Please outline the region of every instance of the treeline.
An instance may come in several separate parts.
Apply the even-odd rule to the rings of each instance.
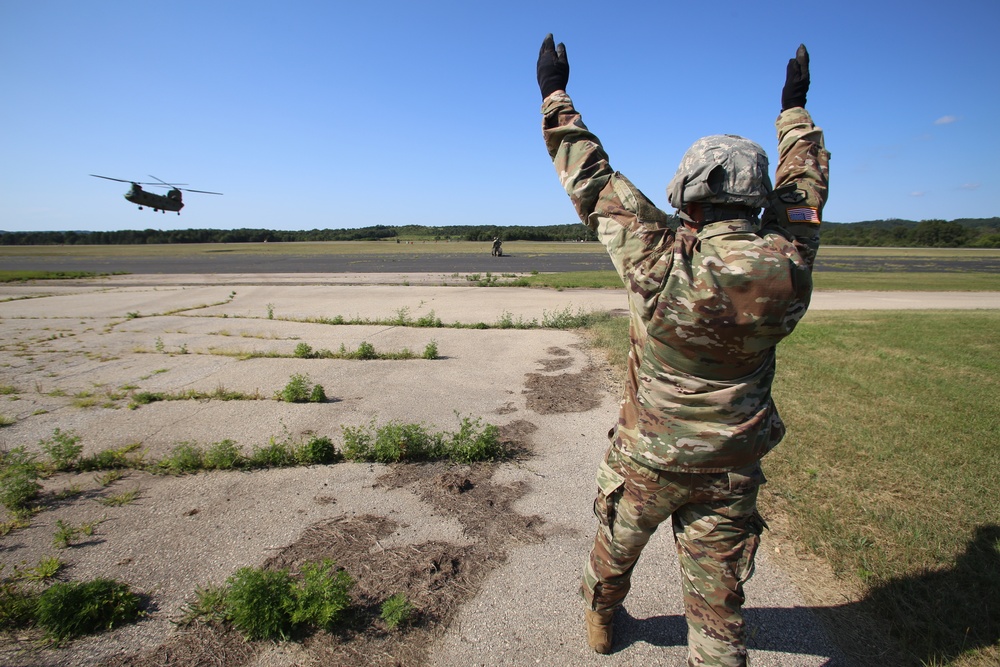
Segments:
[[[505,241],[597,241],[595,233],[579,223],[536,227],[526,226],[491,226],[477,225],[432,227],[417,225],[392,226],[378,225],[355,229],[316,229],[304,231],[253,229],[217,230],[209,229],[160,230],[0,232],[0,245],[95,245],[217,243],[299,242],[307,241],[406,240],[472,241],[486,242],[498,237]],[[915,221],[894,219],[846,223],[825,223],[821,229],[821,241],[827,245],[918,247],[1000,247],[1000,218],[984,219],[931,220]]]
[[[952,221],[936,220],[913,221],[893,219],[850,223],[826,223],[821,228],[821,240],[823,244],[881,247],[967,247],[1000,248],[1000,218],[984,219],[957,219]]]
[[[464,226],[430,227],[416,225],[396,226],[379,225],[355,229],[316,229],[305,231],[250,229],[218,230],[210,229],[162,230],[153,229],[109,231],[63,231],[0,232],[0,245],[124,245],[147,244],[226,243],[382,240],[390,241],[402,239],[489,241],[498,236],[505,241],[523,240],[542,241],[596,241],[596,235],[580,223],[537,227],[521,226]]]

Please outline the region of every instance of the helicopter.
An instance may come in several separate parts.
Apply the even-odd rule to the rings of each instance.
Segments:
[[[93,174],[91,176],[130,184],[131,188],[124,196],[126,200],[138,205],[140,211],[145,206],[159,212],[176,211],[179,216],[184,205],[181,191],[218,195],[222,193],[181,188],[176,185],[168,183],[150,174],[158,183],[138,182]],[[162,195],[146,191],[142,187],[143,185],[170,188],[166,195]]]

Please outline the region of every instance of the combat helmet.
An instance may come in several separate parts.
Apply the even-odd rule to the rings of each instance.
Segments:
[[[684,205],[696,202],[726,206],[740,206],[748,208],[755,214],[757,210],[765,205],[772,186],[768,172],[769,166],[766,152],[756,143],[738,135],[709,135],[698,140],[686,151],[674,176],[667,187],[668,202],[683,213]]]

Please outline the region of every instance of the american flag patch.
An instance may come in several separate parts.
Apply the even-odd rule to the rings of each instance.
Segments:
[[[788,222],[811,223],[819,224],[820,222],[817,209],[809,207],[788,208],[787,210]]]

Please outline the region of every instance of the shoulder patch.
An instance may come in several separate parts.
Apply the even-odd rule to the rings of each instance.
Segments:
[[[785,203],[792,204],[800,203],[806,199],[806,192],[794,188],[793,190],[779,194],[779,199]]]
[[[789,223],[807,223],[820,224],[820,220],[817,208],[808,207],[787,208],[787,217]]]

